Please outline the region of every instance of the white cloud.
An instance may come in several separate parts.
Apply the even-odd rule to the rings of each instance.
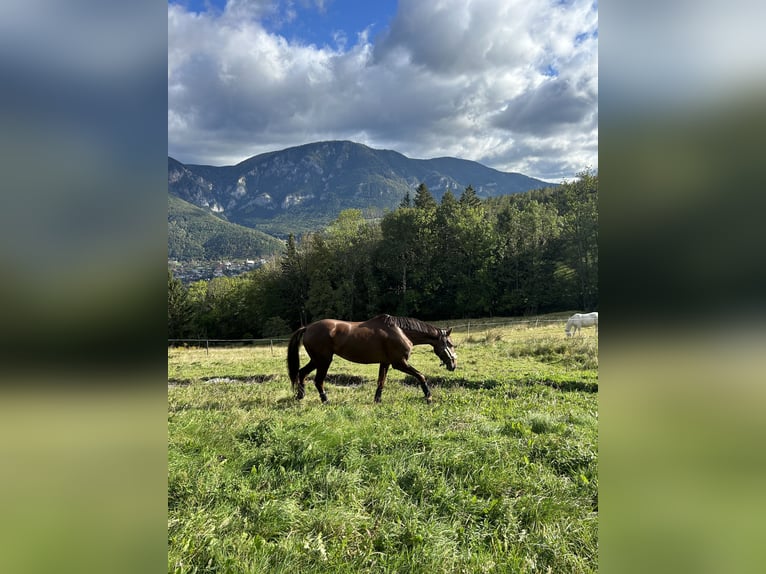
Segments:
[[[274,3],[239,0],[218,14],[190,14],[178,5],[169,4],[168,122],[169,154],[182,161],[219,165],[232,164],[259,153],[326,139],[351,139],[374,147],[394,149],[411,157],[426,158],[447,155],[476,160],[495,168],[552,180],[572,177],[584,167],[597,167],[598,114],[597,13],[588,0],[553,5],[547,0],[443,0],[439,2],[399,0],[398,11],[388,28],[373,39],[369,31],[339,30],[335,47],[320,47],[292,42],[262,26],[260,18],[274,17]]]

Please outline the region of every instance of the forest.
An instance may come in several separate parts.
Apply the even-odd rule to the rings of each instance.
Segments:
[[[415,317],[427,321],[477,317],[524,316],[564,310],[592,311],[598,309],[598,175],[588,170],[580,173],[574,181],[530,192],[480,199],[470,185],[458,195],[448,190],[438,203],[424,183],[411,196],[407,194],[396,209],[375,220],[365,219],[359,209],[346,210],[325,230],[287,239],[285,253],[256,270],[236,277],[221,277],[185,285],[168,270],[168,335],[169,339],[198,338],[242,339],[283,336],[302,324],[329,317],[347,320],[363,320],[380,313]]]

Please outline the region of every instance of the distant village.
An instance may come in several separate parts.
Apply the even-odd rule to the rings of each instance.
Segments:
[[[172,271],[174,276],[186,284],[201,280],[209,280],[218,277],[234,277],[255,269],[266,263],[265,259],[232,260],[210,261],[188,261],[168,260],[168,269]]]

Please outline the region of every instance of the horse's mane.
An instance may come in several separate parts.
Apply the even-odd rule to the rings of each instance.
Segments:
[[[396,325],[403,331],[420,333],[435,337],[440,335],[441,331],[435,327],[415,318],[401,317],[386,315],[382,315],[381,317],[386,324],[390,326]]]

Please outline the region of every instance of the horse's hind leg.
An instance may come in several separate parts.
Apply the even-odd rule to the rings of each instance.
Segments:
[[[303,399],[305,395],[305,386],[304,382],[307,375],[317,367],[312,358],[312,360],[299,370],[298,383],[295,398],[299,400]]]
[[[399,363],[391,365],[396,369],[410,375],[414,376],[419,382],[427,403],[432,403],[432,398],[431,393],[424,376],[416,369],[403,360]]]
[[[321,400],[324,404],[328,400],[324,390],[324,381],[331,363],[332,359],[331,357],[330,360],[326,362],[323,362],[317,366],[317,371],[315,377],[315,386],[319,394]]]
[[[375,402],[377,403],[381,402],[381,397],[389,366],[388,364],[382,363],[380,365],[379,372],[377,388],[375,395]]]

